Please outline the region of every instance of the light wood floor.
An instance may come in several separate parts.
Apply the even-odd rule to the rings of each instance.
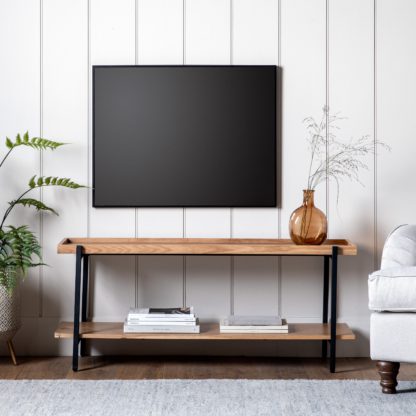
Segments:
[[[248,379],[378,379],[375,363],[366,358],[338,358],[337,363],[337,370],[336,374],[330,374],[325,363],[320,359],[260,358],[212,357],[185,358],[181,357],[87,357],[81,358],[80,372],[75,373],[71,371],[71,357],[18,357],[18,365],[14,366],[8,357],[0,357],[0,379],[207,379],[211,378]],[[399,380],[416,380],[416,365],[401,365]]]

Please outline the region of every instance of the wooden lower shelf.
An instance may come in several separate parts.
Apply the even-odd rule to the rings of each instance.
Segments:
[[[240,333],[232,334],[219,332],[219,325],[216,323],[211,323],[201,324],[201,333],[197,334],[169,333],[123,333],[123,323],[117,322],[87,322],[80,324],[80,330],[81,338],[88,339],[130,339],[153,340],[160,340],[164,339],[171,340],[330,340],[330,329],[329,324],[311,323],[307,323],[289,324],[289,334],[264,334]],[[55,332],[55,338],[73,338],[73,322],[61,322]],[[355,340],[355,335],[346,323],[337,323],[337,340]]]

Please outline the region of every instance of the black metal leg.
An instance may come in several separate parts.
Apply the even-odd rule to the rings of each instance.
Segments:
[[[324,266],[323,289],[323,310],[322,323],[328,323],[328,312],[329,290],[329,256],[324,256]],[[328,341],[323,339],[322,344],[322,358],[327,358],[327,349]]]
[[[331,334],[330,343],[330,372],[333,373],[335,372],[336,364],[336,332],[337,310],[337,267],[338,247],[333,245],[332,249],[331,276],[331,315],[330,330]]]
[[[82,293],[81,316],[81,321],[86,323],[87,319],[88,297],[88,280],[89,256],[84,254],[83,258],[83,262],[82,285]],[[86,340],[81,338],[80,343],[80,352],[81,356],[86,356]]]
[[[81,283],[81,272],[82,250],[82,246],[76,246],[76,263],[75,284],[74,307],[74,324],[73,343],[73,347],[72,368],[74,372],[78,370],[79,337],[79,329],[80,307]]]

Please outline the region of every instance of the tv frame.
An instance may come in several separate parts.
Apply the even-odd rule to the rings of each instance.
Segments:
[[[92,207],[97,208],[186,208],[276,208],[278,204],[277,197],[278,192],[277,188],[278,184],[277,177],[277,164],[278,128],[277,124],[279,120],[278,113],[278,73],[279,67],[276,65],[92,65],[92,101],[91,105],[92,109]],[[270,205],[231,205],[194,205],[190,204],[186,205],[180,205],[176,204],[168,205],[97,205],[95,202],[95,113],[94,109],[95,97],[95,72],[96,68],[138,68],[136,67],[151,68],[177,68],[181,67],[194,68],[220,68],[231,67],[236,68],[259,67],[265,67],[274,68],[275,72],[274,81],[274,110],[275,116],[273,149],[274,159],[274,167],[273,188],[274,192],[273,197],[273,203]]]

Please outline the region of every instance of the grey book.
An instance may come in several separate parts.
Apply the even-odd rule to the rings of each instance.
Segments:
[[[234,316],[230,316],[221,320],[220,323],[220,329],[239,330],[263,330],[288,330],[288,326],[287,321],[277,316]]]

